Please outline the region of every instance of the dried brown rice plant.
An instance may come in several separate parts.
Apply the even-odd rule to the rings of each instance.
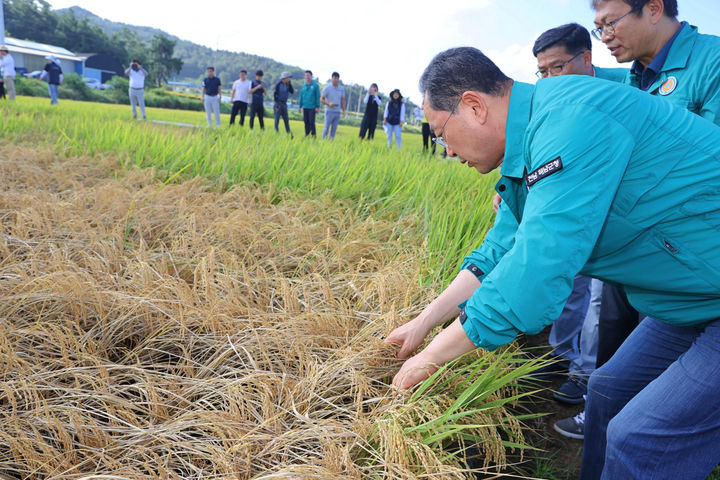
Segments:
[[[433,293],[418,285],[423,242],[411,221],[392,222],[357,217],[350,205],[324,199],[306,200],[284,192],[276,205],[262,188],[235,188],[222,193],[201,178],[163,186],[154,171],[124,171],[111,159],[63,159],[39,149],[4,146],[0,150],[0,473],[3,478],[220,478],[257,479],[464,478],[462,462],[423,442],[423,435],[404,433],[406,429],[441,414],[452,400],[441,395],[429,396],[411,406],[390,393],[388,382],[399,365],[381,339],[394,327],[416,314]],[[493,424],[505,413],[502,409],[486,413],[487,458],[494,463],[504,463],[504,450]]]

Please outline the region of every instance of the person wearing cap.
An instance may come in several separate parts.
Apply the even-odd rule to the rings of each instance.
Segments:
[[[8,99],[14,101],[16,97],[15,80],[16,75],[14,59],[10,53],[7,46],[3,45],[0,48],[0,72],[2,75],[4,84]]]
[[[264,130],[264,96],[267,91],[267,88],[265,84],[262,80],[264,73],[261,69],[256,71],[255,79],[251,83],[251,87],[249,91],[251,95],[250,113],[249,128],[253,129],[255,116],[257,115],[261,130]]]
[[[275,131],[279,132],[279,121],[281,117],[285,125],[286,131],[292,138],[292,134],[289,123],[289,119],[287,105],[288,97],[295,92],[294,91],[291,81],[291,75],[287,72],[282,72],[280,80],[276,84],[273,97],[274,101],[274,123]]]
[[[299,108],[302,114],[305,127],[305,136],[312,135],[313,138],[316,137],[316,126],[315,121],[316,115],[319,111],[320,103],[320,89],[318,84],[313,79],[312,71],[306,69],[305,74],[305,81],[301,88],[298,101]]]
[[[215,117],[215,124],[218,128],[221,124],[220,115],[221,91],[221,82],[219,77],[215,76],[215,71],[214,67],[207,67],[207,76],[202,83],[202,90],[201,94],[205,108],[208,126],[212,126],[212,113]]]
[[[329,135],[330,139],[334,139],[341,116],[341,111],[344,116],[346,108],[346,101],[344,88],[340,83],[340,76],[338,72],[333,72],[331,76],[331,82],[323,88],[320,100],[325,107],[325,118],[322,136],[323,140]]]
[[[58,90],[60,85],[62,85],[63,77],[63,72],[59,61],[54,56],[50,55],[50,56],[45,57],[48,61],[45,66],[41,75],[41,79],[48,81],[48,89],[51,100],[51,105],[58,105]]]
[[[132,60],[131,65],[125,70],[125,74],[129,76],[129,96],[133,117],[133,118],[138,119],[137,108],[139,105],[141,114],[143,120],[146,120],[144,93],[144,83],[148,73],[142,66],[139,61],[138,59]]]
[[[239,125],[243,126],[246,113],[249,101],[249,92],[251,84],[251,81],[247,79],[247,71],[243,68],[239,73],[239,79],[234,82],[232,87],[231,98],[233,105],[230,120],[230,125],[233,125],[238,112],[240,113]]]
[[[407,358],[434,327],[458,317],[420,352],[406,361],[392,382],[397,388],[406,389],[424,380],[445,363],[479,347],[492,350],[511,341],[519,332],[536,333],[556,319],[571,291],[574,276],[579,273],[623,286],[632,305],[649,316],[637,327],[611,359],[590,378],[584,448],[593,451],[591,460],[583,454],[581,480],[650,478],[704,480],[720,459],[720,280],[720,199],[716,185],[720,184],[720,127],[686,110],[627,86],[580,75],[557,76],[530,85],[508,79],[481,51],[466,46],[442,52],[433,59],[420,79],[427,119],[448,153],[484,174],[500,169],[496,190],[503,196],[496,220],[479,249],[469,255],[454,282],[415,319],[393,331],[385,341],[401,345],[400,358]],[[610,378],[615,386],[610,395],[594,397],[594,377]],[[607,435],[590,435],[589,424],[604,425]]]

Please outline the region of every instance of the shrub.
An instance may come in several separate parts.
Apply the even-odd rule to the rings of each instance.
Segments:
[[[43,97],[50,97],[46,83],[40,80],[18,76],[15,83],[17,95],[21,95]]]

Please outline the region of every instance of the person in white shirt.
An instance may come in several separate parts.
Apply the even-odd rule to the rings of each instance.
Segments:
[[[16,74],[15,69],[15,62],[7,47],[3,45],[4,46],[0,46],[0,70],[1,70],[7,96],[9,100],[15,100],[16,94],[15,86],[14,82]]]
[[[251,87],[251,81],[247,79],[247,71],[244,69],[239,72],[239,79],[234,82],[232,87],[231,98],[233,105],[230,120],[230,125],[233,125],[238,112],[240,113],[239,125],[243,127],[245,116],[247,111],[249,100],[249,91]]]
[[[133,117],[137,120],[137,106],[139,105],[143,121],[146,117],[144,95],[144,82],[148,72],[143,68],[138,60],[133,60],[129,68],[125,70],[125,74],[129,76],[130,80],[129,87],[129,94]]]

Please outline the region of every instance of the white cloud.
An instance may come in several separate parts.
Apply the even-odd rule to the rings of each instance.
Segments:
[[[506,75],[516,80],[524,82],[533,83],[537,80],[535,73],[537,70],[537,62],[532,53],[535,35],[531,41],[525,44],[512,44],[500,49],[490,49],[485,52],[488,57],[495,62]]]

